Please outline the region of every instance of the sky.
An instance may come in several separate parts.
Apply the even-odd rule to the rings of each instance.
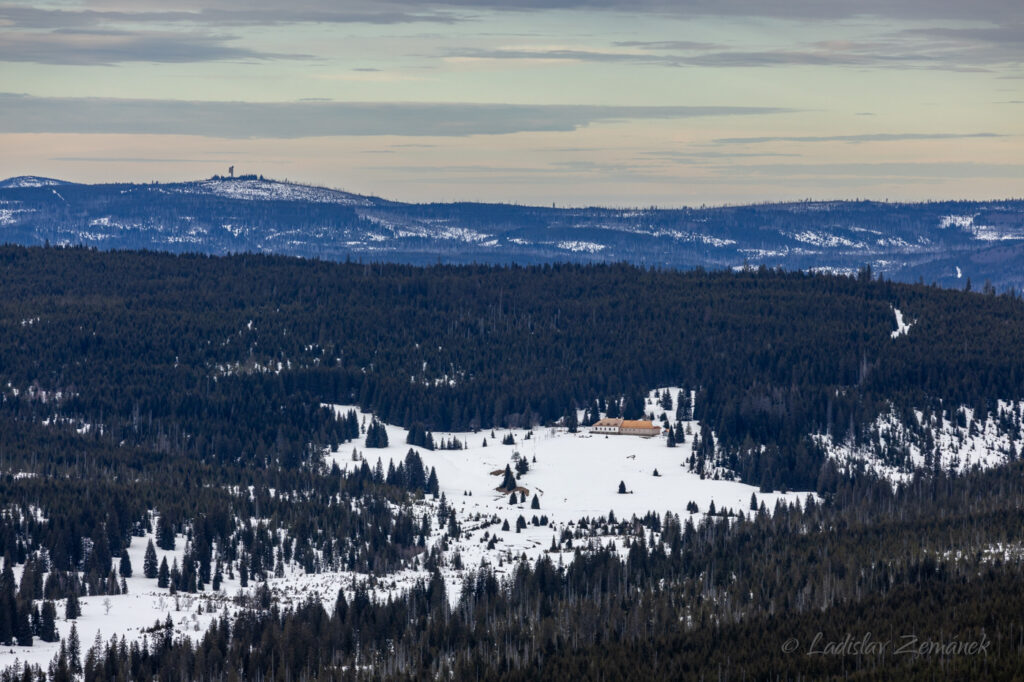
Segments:
[[[34,174],[81,182],[180,181],[227,173],[227,169],[409,201],[494,201],[548,205],[687,206],[802,199],[991,199],[1024,196],[1024,13],[1019,0],[450,0],[440,3],[411,0],[180,0],[65,0],[0,2],[0,177]]]

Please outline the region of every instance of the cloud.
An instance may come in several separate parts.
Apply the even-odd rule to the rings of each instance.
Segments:
[[[687,164],[706,163],[710,160],[717,159],[783,157],[800,157],[801,154],[772,152],[738,152],[716,151],[691,151],[657,150],[640,152],[641,156]]]
[[[943,39],[976,44],[981,43],[1008,44],[1024,48],[1024,23],[1013,23],[990,27],[959,27],[955,28],[943,27],[920,28],[906,29],[900,33],[906,35],[916,35],[934,39]]]
[[[844,135],[812,136],[774,136],[719,138],[712,141],[719,144],[757,144],[773,142],[796,142],[800,143],[843,142],[853,143],[919,140],[958,139],[975,138],[990,138],[1007,137],[1007,135],[987,132],[980,133],[887,133]]]
[[[450,0],[449,4],[467,6],[527,10],[546,8],[600,10],[656,13],[681,16],[710,16],[763,17],[797,19],[834,19],[870,16],[901,18],[939,18],[976,19],[986,17],[1013,18],[1019,15],[1019,5],[1013,0],[975,0],[971,4],[953,0],[860,0],[853,2],[846,0]]]
[[[147,157],[105,157],[83,156],[59,156],[48,159],[53,161],[93,162],[100,163],[198,163],[220,162],[229,163],[234,162],[230,159],[206,158],[199,159],[195,158],[169,158]]]
[[[625,47],[640,48],[648,50],[676,51],[721,49],[723,46],[719,44],[702,42],[676,40],[658,41],[637,41],[617,41],[612,44],[618,47]]]
[[[604,51],[579,49],[516,49],[458,48],[446,51],[440,56],[450,60],[539,60],[578,61],[608,63],[619,63],[658,64],[672,66],[681,66],[681,58],[670,55],[661,55],[648,53]]]
[[[440,55],[446,59],[509,60],[555,60],[664,66],[669,67],[752,68],[802,66],[920,69],[972,72],[984,71],[991,66],[1011,63],[1020,51],[1013,43],[991,45],[950,42],[939,44],[923,35],[902,32],[884,40],[816,42],[787,49],[753,50],[736,50],[713,44],[693,43],[685,41],[620,41],[612,44],[617,48],[634,48],[630,50],[615,49],[537,48],[457,48],[448,50]]]
[[[882,162],[876,163],[787,164],[729,166],[721,169],[724,174],[747,173],[780,177],[820,177],[824,176],[881,178],[886,177],[943,179],[996,178],[1024,178],[1024,164],[1013,164],[958,162],[941,163],[913,162]]]
[[[583,18],[606,11],[656,14],[671,19],[717,17],[732,21],[766,18],[799,21],[807,29],[821,21],[848,18],[885,17],[932,24],[952,20],[971,20],[971,27],[921,26],[888,33],[885,40],[872,42],[794,44],[791,49],[755,49],[688,40],[621,40],[610,43],[611,49],[532,50],[528,49],[455,49],[441,56],[468,59],[541,59],[673,66],[728,67],[831,66],[910,68],[976,71],[998,64],[1020,64],[1024,32],[1017,0],[975,0],[969,3],[951,0],[644,0],[447,0],[426,6],[414,0],[292,0],[287,3],[272,1],[185,0],[169,11],[163,2],[140,0],[129,4],[112,0],[84,0],[74,9],[10,4],[0,5],[0,47],[0,60],[66,64],[102,64],[126,61],[162,61],[173,62],[290,57],[235,47],[203,33],[218,29],[295,24],[451,24],[491,17],[497,12],[517,12],[556,9],[575,11]],[[118,35],[102,39],[106,30]]]
[[[355,24],[453,23],[460,19],[449,10],[427,10],[411,5],[405,8],[390,7],[385,3],[366,3],[363,8],[349,7],[339,8],[336,2],[291,2],[262,7],[257,3],[218,2],[213,0],[188,9],[165,10],[165,4],[138,2],[130,9],[109,9],[101,5],[97,8],[73,9],[41,8],[24,5],[7,4],[0,6],[0,23],[24,29],[48,29],[85,28],[114,25],[177,24],[191,24],[202,27],[221,26],[239,27],[246,26],[270,26],[301,23]]]
[[[632,106],[358,102],[290,102],[268,103],[100,98],[62,98],[0,93],[0,133],[115,133],[192,135],[226,138],[290,138],[343,135],[459,136],[540,131],[570,131],[595,123],[642,119],[681,119],[697,117],[746,116],[794,112],[789,108],[746,106]]]
[[[228,45],[235,37],[227,36],[151,31],[134,32],[111,30],[64,29],[47,33],[6,31],[0,31],[0,61],[13,62],[30,62],[58,65],[108,65],[127,62],[151,62],[180,63],[231,60],[299,59],[311,57],[307,55],[269,53]]]
[[[558,10],[606,11],[665,15],[684,18],[705,16],[775,18],[801,20],[828,20],[870,16],[891,18],[939,20],[943,19],[992,20],[1011,21],[1019,18],[1020,7],[1017,0],[974,0],[969,3],[957,0],[845,0],[447,0],[436,5],[477,10],[521,11]],[[406,2],[403,6],[415,6],[415,2]]]
[[[419,0],[304,0],[282,3],[271,0],[251,0],[243,4],[233,0],[186,0],[175,4],[176,10],[167,10],[164,0],[137,0],[129,4],[102,0],[83,0],[73,9],[34,7],[27,3],[0,6],[0,18],[24,27],[46,28],[89,25],[113,22],[187,22],[205,26],[275,25],[300,22],[394,24],[420,22],[449,23],[470,19],[487,12],[535,12],[547,10],[565,10],[583,12],[618,12],[655,15],[685,19],[698,17],[767,18],[802,21],[832,20],[871,17],[936,22],[947,20],[989,21],[998,24],[1020,22],[1019,0],[859,0],[855,3],[848,0],[440,0],[427,7]]]

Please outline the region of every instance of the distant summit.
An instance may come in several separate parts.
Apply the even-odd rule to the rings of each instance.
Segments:
[[[56,179],[37,176],[16,176],[0,181],[0,189],[28,188],[52,186],[57,186],[74,184],[67,181]]]
[[[192,182],[168,184],[164,186],[168,191],[201,194],[210,194],[233,199],[275,201],[298,201],[359,206],[370,206],[373,202],[368,198],[338,190],[269,179],[254,174],[229,177],[216,175],[207,180]]]

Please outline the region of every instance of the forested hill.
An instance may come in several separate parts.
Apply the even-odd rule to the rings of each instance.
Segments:
[[[739,272],[657,271],[625,265],[463,266],[362,265],[251,255],[221,257],[63,248],[0,248],[0,419],[25,424],[69,425],[96,442],[137,446],[187,460],[247,467],[300,467],[320,445],[338,441],[341,426],[320,403],[356,403],[390,423],[444,431],[554,423],[574,409],[605,413],[613,403],[626,417],[641,416],[646,392],[655,386],[681,386],[696,391],[696,416],[709,431],[699,434],[707,457],[750,482],[774,489],[827,487],[832,473],[815,433],[865,443],[879,414],[921,412],[953,418],[961,405],[998,416],[997,401],[1024,399],[1024,303],[1015,297],[878,281],[866,270],[857,277],[785,273],[766,269]]]
[[[31,176],[0,181],[0,241],[25,245],[84,245],[107,249],[138,249],[215,254],[254,252],[328,259],[420,263],[472,263],[629,262],[645,266],[720,269],[749,264],[853,274],[865,264],[897,281],[936,283],[951,288],[964,288],[971,279],[977,289],[987,280],[1000,291],[1024,287],[1024,202],[1017,200],[978,202],[949,201],[913,204],[863,201],[830,201],[671,209],[564,208],[472,203],[410,204],[251,176],[176,183],[82,185]]]

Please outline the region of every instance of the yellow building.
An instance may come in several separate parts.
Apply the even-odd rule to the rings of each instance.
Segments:
[[[615,418],[605,418],[594,423],[591,428],[591,433],[601,433],[611,435],[635,435],[645,437],[658,436],[661,432],[661,427],[654,425],[650,420],[627,420]]]

